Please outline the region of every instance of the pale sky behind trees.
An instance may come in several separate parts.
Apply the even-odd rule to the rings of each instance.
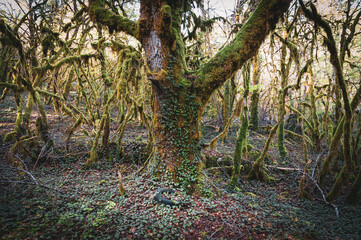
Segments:
[[[213,11],[213,13],[211,14],[218,15],[225,17],[231,15],[237,0],[209,0],[209,6]],[[19,9],[17,3],[13,0],[0,0],[0,9],[6,11],[11,5],[14,9],[18,10]],[[204,4],[207,5],[208,1],[208,0],[204,0]]]

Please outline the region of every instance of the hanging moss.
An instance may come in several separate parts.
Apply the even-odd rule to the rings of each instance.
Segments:
[[[66,100],[68,99],[72,83],[75,71],[74,68],[74,66],[72,66],[68,76],[68,78],[66,78],[64,90],[63,94],[63,98]]]
[[[85,61],[90,58],[95,58],[99,57],[95,54],[83,54],[79,56],[72,56],[64,58],[60,60],[54,64],[52,64],[48,61],[45,62],[47,63],[43,66],[33,68],[33,70],[37,72],[41,75],[43,75],[46,71],[55,69],[59,69],[61,67],[65,64],[70,64],[76,62],[80,63],[82,60]]]
[[[300,124],[301,128],[302,137],[303,143],[303,153],[305,165],[302,177],[301,177],[299,185],[300,194],[299,194],[301,198],[305,198],[311,200],[312,198],[311,194],[309,189],[310,179],[307,175],[308,168],[312,161],[308,159],[308,153],[306,137],[304,130],[303,123],[302,119],[299,119]]]
[[[101,135],[101,134],[104,130],[106,122],[108,117],[110,118],[109,111],[110,106],[111,102],[115,99],[115,93],[113,93],[107,100],[106,105],[105,103],[104,110],[102,116],[100,120],[99,126],[96,133],[94,140],[92,144],[92,147],[90,152],[90,156],[87,160],[84,166],[86,168],[87,168],[94,164],[98,159],[98,155],[97,151],[98,151],[99,142]]]
[[[98,159],[98,155],[97,151],[98,151],[99,140],[101,136],[101,133],[103,130],[105,119],[106,118],[102,118],[100,122],[99,127],[96,133],[96,135],[93,141],[92,146],[90,153],[90,157],[87,160],[84,166],[86,168],[87,168],[94,164]]]
[[[117,155],[122,156],[124,154],[122,145],[122,141],[126,125],[131,118],[133,117],[134,111],[134,106],[133,106],[129,109],[128,109],[123,121],[122,122],[120,126],[119,126],[117,130],[118,134],[118,146]]]
[[[131,35],[136,38],[139,38],[139,32],[138,25],[137,23],[132,21],[125,17],[124,17],[104,8],[102,1],[98,0],[92,0],[89,2],[89,6],[88,10],[89,14],[91,20],[95,22],[100,23],[108,27],[111,34],[115,31],[123,31],[126,33]]]
[[[25,61],[24,55],[23,52],[22,44],[20,40],[8,24],[6,24],[4,19],[0,18],[0,31],[6,36],[8,40],[4,42],[5,38],[0,38],[3,40],[2,43],[3,44],[9,45],[14,47],[18,50],[21,60],[21,61]]]
[[[343,155],[345,163],[330,193],[328,194],[327,199],[329,201],[335,200],[338,195],[339,195],[341,188],[347,181],[349,173],[353,170],[353,167],[351,155],[351,131],[352,109],[352,103],[350,104],[346,83],[343,74],[342,66],[343,64],[343,59],[339,57],[338,52],[332,30],[328,22],[323,19],[318,13],[316,7],[311,3],[312,12],[300,1],[301,8],[305,14],[305,16],[314,22],[322,28],[326,32],[326,37],[324,37],[327,48],[330,55],[330,62],[334,69],[336,80],[336,106],[340,104],[339,90],[341,91],[345,114],[343,118]],[[332,150],[330,145],[329,155],[325,158],[329,157]],[[326,170],[322,169],[323,170],[323,174],[328,171],[328,167]],[[328,164],[333,160],[331,156]],[[332,143],[339,140],[336,137],[336,141],[332,140]],[[337,118],[336,121],[337,121],[341,118]],[[326,158],[325,160],[324,166],[326,162]],[[337,110],[341,108],[337,108]],[[340,126],[336,127],[339,128]]]
[[[240,68],[244,63],[248,59],[256,54],[259,47],[266,35],[275,28],[277,22],[281,12],[287,9],[290,1],[261,1],[257,8],[240,30],[233,41],[222,49],[214,58],[204,65],[204,67],[197,73],[200,77],[196,79],[195,86],[209,95],[220,85],[227,79],[232,76],[234,72]],[[260,15],[268,17],[260,17]]]
[[[289,68],[292,62],[293,58],[291,56],[288,62],[286,64],[287,46],[287,39],[283,39],[277,34],[275,33],[281,40],[282,41],[283,40],[283,44],[281,50],[281,89],[279,90],[278,97],[278,118],[280,118],[285,115],[285,103],[287,91],[284,89],[287,87],[289,71]],[[279,119],[280,123],[278,129],[278,138],[277,140],[279,152],[281,160],[284,160],[287,154],[284,141],[284,119],[280,120]]]
[[[312,127],[313,131],[312,132],[312,136],[315,148],[316,148],[316,151],[319,151],[321,147],[321,142],[319,126],[319,120],[316,111],[317,111],[316,106],[316,97],[314,91],[314,86],[313,73],[311,65],[310,64],[308,72],[310,77],[310,83],[311,81],[309,92],[310,90],[310,106],[312,123]]]

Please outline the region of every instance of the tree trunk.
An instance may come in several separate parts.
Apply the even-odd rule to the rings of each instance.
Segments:
[[[204,105],[200,104],[200,99],[195,96],[191,89],[169,89],[153,86],[154,100],[154,108],[153,123],[155,142],[154,156],[152,161],[149,166],[152,172],[160,178],[179,182],[185,187],[190,190],[194,190],[201,168],[201,150],[200,143],[201,133],[200,122]]]
[[[260,46],[270,31],[274,30],[281,15],[287,10],[291,0],[264,0],[260,2],[257,8],[235,37],[231,43],[227,45],[200,69],[194,73],[190,74],[185,61],[185,45],[181,31],[183,14],[191,8],[191,1],[140,0],[140,19],[136,22],[130,20],[105,9],[100,0],[90,0],[89,7],[89,14],[92,21],[108,26],[110,31],[121,31],[133,36],[140,42],[145,52],[148,67],[147,76],[152,83],[152,89],[154,98],[153,105],[153,130],[155,143],[153,160],[149,164],[150,169],[156,176],[180,183],[191,191],[195,189],[202,167],[200,141],[201,136],[200,127],[200,121],[203,110],[213,92],[221,86],[239,70],[245,62],[256,54]]]
[[[250,128],[255,131],[257,131],[259,127],[259,105],[260,91],[258,86],[260,77],[260,58],[257,53],[252,62],[253,71],[252,82],[253,80],[253,85],[255,88],[252,93],[251,100],[251,104],[250,111],[251,109],[250,124]]]

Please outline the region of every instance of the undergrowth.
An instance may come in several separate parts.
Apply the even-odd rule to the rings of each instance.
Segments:
[[[2,188],[0,196],[0,236],[4,239],[171,239],[296,239],[360,239],[361,211],[360,206],[338,205],[340,214],[338,219],[333,209],[320,201],[307,201],[296,198],[297,182],[288,180],[297,178],[297,176],[288,176],[276,183],[266,184],[255,181],[244,181],[239,183],[234,192],[229,192],[222,183],[227,180],[222,172],[209,174],[221,191],[220,197],[206,198],[199,196],[189,196],[176,185],[165,182],[157,182],[147,175],[136,175],[123,180],[126,193],[123,197],[118,192],[116,171],[120,170],[125,176],[131,174],[135,169],[134,165],[115,163],[99,163],[91,170],[81,170],[82,163],[71,157],[50,166],[41,167],[33,173],[41,184],[51,187],[53,190],[38,186],[19,184]],[[177,200],[182,199],[182,205],[172,207],[158,204],[152,200],[155,192],[161,186],[175,189],[176,193],[165,197]]]

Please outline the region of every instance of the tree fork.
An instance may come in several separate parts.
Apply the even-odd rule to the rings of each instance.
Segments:
[[[141,0],[140,17],[137,25],[132,22],[128,22],[124,17],[116,18],[112,12],[107,10],[101,5],[101,1],[91,1],[88,10],[92,20],[118,31],[123,31],[139,39],[145,52],[149,69],[147,73],[148,78],[152,83],[153,99],[153,130],[155,142],[153,159],[150,163],[150,170],[157,176],[165,177],[167,174],[171,180],[182,183],[183,187],[188,188],[192,191],[197,188],[196,183],[200,180],[202,165],[200,141],[200,121],[204,108],[212,93],[239,70],[246,61],[255,55],[258,49],[268,34],[273,31],[281,15],[287,10],[291,0],[263,0],[230,44],[226,46],[212,59],[193,75],[188,74],[185,59],[185,47],[181,33],[181,17],[188,2],[176,1],[168,1],[154,0]],[[129,23],[127,27],[125,23]]]

